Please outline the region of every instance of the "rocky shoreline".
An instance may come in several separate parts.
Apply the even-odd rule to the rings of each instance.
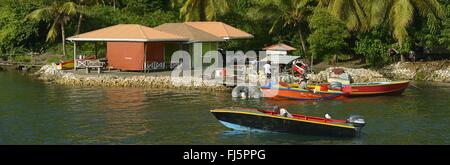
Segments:
[[[450,63],[449,59],[444,61],[422,62],[414,62],[416,63],[408,62],[398,63],[389,65],[379,70],[380,73],[388,77],[399,80],[407,80],[428,81],[441,82],[450,83]]]
[[[34,75],[38,76],[38,79],[44,80],[44,81],[63,85],[80,86],[90,86],[113,87],[139,87],[150,88],[169,89],[192,90],[199,90],[222,91],[229,90],[226,86],[219,84],[215,81],[209,80],[203,80],[200,78],[193,77],[183,78],[184,77],[176,78],[172,78],[169,76],[155,76],[151,75],[129,76],[121,76],[106,74],[75,74],[71,72],[62,71],[57,69],[55,65],[45,65],[38,71]]]
[[[400,62],[386,66],[382,68],[376,70],[359,68],[357,69],[353,68],[339,67],[330,67],[325,70],[320,72],[316,74],[309,74],[308,76],[311,82],[316,83],[321,83],[326,82],[328,76],[332,69],[337,68],[342,68],[345,72],[350,74],[354,82],[371,82],[384,81],[407,80],[425,81],[436,82],[441,82],[450,83],[450,61],[446,60],[446,61],[419,62],[411,63],[413,62]]]
[[[169,75],[143,75],[121,76],[110,74],[76,74],[76,73],[58,70],[55,65],[45,65],[34,74],[40,79],[48,82],[65,85],[80,86],[124,87],[134,87],[155,88],[168,89],[197,90],[224,91],[231,89],[213,80],[206,80],[194,77],[185,77],[173,78]],[[309,74],[308,77],[310,83],[322,83],[326,81],[330,72],[335,68],[341,68],[350,75],[354,83],[363,82],[392,81],[399,80],[407,80],[430,81],[450,83],[450,61],[435,61],[433,62],[420,62],[412,63],[408,62],[392,64],[380,69],[375,70],[360,68],[331,67],[316,74]]]
[[[328,76],[329,78],[329,73],[333,71],[332,70],[336,68],[340,68],[344,70],[344,72],[349,74],[350,75],[352,80],[356,83],[369,82],[392,81],[384,76],[384,75],[378,72],[373,70],[360,68],[358,69],[342,67],[329,67],[327,69],[316,74],[308,74],[309,81],[313,83],[322,83],[327,82]]]

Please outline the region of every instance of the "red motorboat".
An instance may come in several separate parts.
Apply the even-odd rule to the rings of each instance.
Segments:
[[[409,83],[409,81],[395,81],[391,82],[377,82],[357,83],[353,83],[349,85],[351,88],[348,95],[351,96],[375,95],[386,94],[400,94],[408,87]]]
[[[340,91],[328,90],[330,89],[318,90],[309,88],[305,89],[300,88],[296,85],[293,84],[288,86],[280,84],[270,84],[263,86],[261,86],[261,90],[263,93],[263,97],[281,98],[285,99],[302,100],[323,100],[338,99],[343,98],[348,94],[347,90]],[[347,89],[349,89],[348,86]]]

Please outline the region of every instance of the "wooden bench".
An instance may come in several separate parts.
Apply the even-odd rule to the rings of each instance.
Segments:
[[[97,73],[101,74],[101,69],[104,67],[105,63],[106,62],[102,62],[99,60],[95,60],[81,59],[77,59],[76,62],[75,70],[79,68],[84,68],[86,69],[86,73],[90,73],[90,69],[97,69]]]

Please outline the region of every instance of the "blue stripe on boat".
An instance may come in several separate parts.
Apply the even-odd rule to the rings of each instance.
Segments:
[[[219,120],[219,122],[226,126],[227,127],[235,130],[244,131],[259,132],[263,133],[267,133],[272,132],[272,131],[257,129],[253,128],[240,125],[231,123],[229,122],[227,122]]]

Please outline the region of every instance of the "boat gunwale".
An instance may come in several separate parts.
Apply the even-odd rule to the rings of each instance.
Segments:
[[[386,84],[380,84],[382,83],[386,83],[386,82],[370,82],[373,83],[377,83],[379,84],[375,84],[361,83],[353,83],[346,85],[349,86],[354,87],[358,87],[365,86],[363,87],[372,86],[383,86],[392,85],[405,84],[409,84],[410,81],[405,80],[403,81],[397,81],[387,82],[388,83]]]
[[[260,87],[261,89],[265,89],[282,90],[287,90],[301,92],[309,92],[314,93],[313,91],[308,90],[300,88],[295,88],[279,87],[272,88],[264,87]],[[342,95],[347,94],[347,92],[337,91],[316,91],[315,93],[324,94],[337,94]]]
[[[344,94],[332,94],[331,96],[327,96],[315,98],[301,98],[286,96],[278,96],[278,95],[274,97],[278,97],[294,100],[331,100],[336,98]]]

